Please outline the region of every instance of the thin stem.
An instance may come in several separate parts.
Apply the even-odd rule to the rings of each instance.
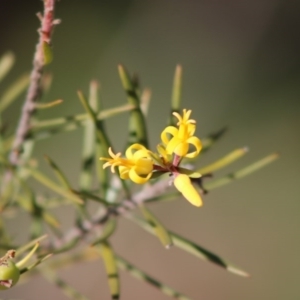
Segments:
[[[169,188],[169,179],[165,179],[157,182],[150,186],[145,186],[143,189],[132,196],[132,199],[123,199],[119,206],[106,208],[108,209],[100,215],[97,213],[89,220],[84,220],[79,226],[75,226],[71,228],[66,232],[61,237],[57,239],[53,239],[50,243],[42,248],[47,252],[61,253],[75,247],[78,241],[88,240],[88,236],[92,237],[96,233],[103,230],[103,226],[107,223],[111,216],[116,217],[120,217],[129,213],[133,210],[140,204],[145,202],[149,199],[162,194]]]
[[[31,72],[30,79],[30,84],[27,93],[24,105],[22,110],[22,114],[17,128],[16,135],[9,157],[9,160],[12,165],[18,165],[20,158],[21,148],[29,132],[30,128],[30,122],[36,108],[35,104],[40,96],[41,94],[41,85],[40,83],[45,63],[44,58],[44,53],[43,48],[44,44],[51,45],[51,36],[53,29],[54,25],[58,23],[58,22],[54,20],[54,12],[55,0],[44,0],[44,14],[37,14],[41,21],[41,26],[38,31],[39,35],[39,39],[34,56],[33,63],[33,68]]]

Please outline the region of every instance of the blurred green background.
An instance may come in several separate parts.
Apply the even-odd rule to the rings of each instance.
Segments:
[[[62,0],[57,3],[56,16],[63,21],[55,30],[53,40],[54,62],[46,69],[55,75],[53,85],[44,100],[65,99],[61,106],[40,114],[40,119],[83,112],[75,92],[79,88],[87,92],[89,81],[94,78],[100,80],[105,108],[123,104],[126,100],[117,73],[117,64],[121,62],[131,71],[138,71],[144,87],[150,87],[153,95],[148,121],[152,148],[156,145],[168,115],[173,75],[176,64],[181,62],[184,72],[183,107],[193,109],[192,117],[197,120],[197,134],[201,137],[226,125],[231,130],[199,163],[204,165],[240,146],[249,146],[251,151],[247,156],[216,176],[238,169],[274,151],[281,152],[281,159],[255,174],[212,192],[204,198],[204,208],[196,209],[183,200],[153,205],[152,209],[168,227],[241,266],[251,274],[251,279],[240,278],[174,248],[168,251],[162,248],[156,239],[125,220],[120,222],[113,244],[116,251],[145,271],[194,299],[267,300],[300,299],[299,219],[300,87],[300,1],[220,1],[190,1],[168,0],[138,1]],[[42,1],[0,0],[0,54],[10,49],[18,56],[16,65],[2,86],[0,92],[15,76],[30,70],[39,23],[34,13],[42,10]],[[42,155],[47,154],[60,164],[75,185],[77,184],[81,150],[81,129],[71,133],[58,135],[51,139],[39,141],[35,149],[35,155],[43,166]],[[92,299],[110,299],[101,260],[59,271],[60,275]],[[58,290],[39,277],[27,284],[2,293],[0,298],[37,300],[68,299]],[[169,299],[158,291],[122,272],[122,299]],[[126,130],[126,115],[109,120],[108,128],[116,149],[123,149]],[[20,113],[22,98],[7,111],[4,119],[13,126]],[[66,218],[69,209],[62,209],[60,219],[66,227],[71,226],[71,218]],[[19,219],[13,234],[20,239],[25,233],[19,230],[25,216]]]

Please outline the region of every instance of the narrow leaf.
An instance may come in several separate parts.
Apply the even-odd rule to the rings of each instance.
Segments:
[[[118,266],[124,270],[128,271],[132,276],[142,281],[144,281],[158,289],[164,294],[175,299],[184,300],[191,300],[191,299],[184,295],[176,291],[172,288],[162,283],[156,279],[142,271],[122,258],[118,256],[117,257],[117,262]]]
[[[110,147],[110,143],[108,138],[106,134],[103,129],[103,125],[102,122],[98,122],[97,117],[95,113],[88,102],[85,97],[81,91],[78,91],[77,93],[81,103],[84,108],[87,112],[88,114],[95,124],[97,129],[96,132],[97,137],[101,143],[103,147],[103,149],[106,149],[105,154],[106,155],[108,155],[108,148]]]
[[[109,287],[112,299],[119,299],[120,295],[120,285],[118,271],[115,257],[113,251],[111,247],[107,242],[104,242],[97,246],[98,250],[99,249],[103,259],[108,280]]]
[[[95,132],[96,128],[92,118],[85,123],[84,129],[83,140],[82,159],[82,163],[79,184],[81,190],[89,190],[92,185],[92,169],[95,159],[95,142],[96,136]],[[97,82],[93,81],[90,84],[89,103],[94,112],[97,113],[98,107],[98,96],[97,98],[98,90],[98,86]]]
[[[81,91],[78,91],[78,96],[84,108],[94,123],[96,128],[96,134],[97,140],[96,138],[97,149],[99,157],[108,157],[108,149],[111,145],[111,144],[107,135],[104,129],[104,125],[102,121],[98,121],[95,113],[89,104],[85,97]],[[103,170],[102,166],[104,163],[103,161],[99,161],[97,170],[98,172],[98,177],[101,184],[101,190],[102,196],[104,196],[109,185],[109,179],[108,172],[107,170]]]
[[[148,143],[147,130],[145,121],[144,116],[140,107],[140,99],[136,91],[135,86],[132,81],[129,75],[124,66],[120,65],[118,67],[119,74],[122,84],[127,96],[128,103],[135,106],[135,109],[130,112],[129,123],[129,138],[128,145],[135,143],[139,143],[143,145],[148,149]]]
[[[222,158],[211,164],[205,167],[198,169],[198,172],[202,174],[203,175],[208,174],[225,167],[226,166],[232,163],[243,156],[248,152],[248,148],[246,147],[242,147],[244,148],[240,148],[233,151]]]
[[[39,205],[35,202],[33,206],[32,199],[33,198],[23,196],[23,195],[20,194],[16,196],[18,201],[18,204],[26,211],[32,214],[36,213],[34,211],[36,205],[39,214],[38,217],[41,216],[44,221],[50,226],[56,228],[57,228],[61,225],[60,224],[56,217]]]
[[[49,164],[57,178],[60,182],[64,188],[69,189],[71,189],[71,186],[67,178],[61,170],[57,165],[49,156],[45,155],[44,156],[44,157],[47,163]]]
[[[47,238],[48,238],[48,235],[45,235],[41,236],[35,239],[20,247],[16,250],[16,257],[17,257],[26,251],[31,248],[37,243],[38,243]]]
[[[240,276],[247,277],[250,275],[242,270],[229,263],[222,258],[208,250],[172,232],[169,232],[172,238],[174,245],[175,246],[189,253],[194,255],[199,258],[213,263],[225,269],[230,272]],[[151,234],[155,234],[153,228],[146,222],[140,218],[135,216],[130,215],[126,216],[136,223]]]
[[[172,97],[171,104],[171,114],[170,118],[169,125],[174,126],[176,125],[178,120],[173,116],[173,112],[175,112],[179,113],[181,101],[182,91],[182,69],[181,65],[177,65],[175,71],[173,83]]]
[[[202,154],[209,150],[213,145],[216,142],[228,131],[227,127],[225,127],[221,129],[220,130],[213,133],[202,139],[201,140],[202,144],[202,148],[201,152]]]
[[[26,256],[16,263],[16,265],[19,269],[26,264],[36,251],[38,249],[39,245],[39,243],[36,243],[29,253]]]
[[[60,227],[60,223],[56,217],[52,214],[51,214],[48,212],[43,211],[42,213],[42,217],[46,224],[47,223],[50,227],[54,228],[58,228]]]
[[[70,200],[77,204],[83,204],[83,201],[76,195],[70,191],[65,189],[61,187],[50,179],[44,175],[40,172],[36,170],[32,169],[27,169],[34,178],[42,184],[48,187],[48,188]]]
[[[8,87],[4,92],[0,99],[0,112],[2,112],[13,103],[22,92],[24,92],[27,87],[29,83],[29,77],[27,73],[26,75],[24,75],[19,78]]]
[[[164,171],[155,171],[154,173],[153,171],[151,178],[152,180],[157,178],[163,175],[168,174]]]
[[[4,78],[11,69],[15,61],[15,57],[13,53],[11,52],[6,52],[0,59],[0,82]]]
[[[39,259],[34,263],[28,267],[21,269],[20,272],[21,274],[26,273],[26,272],[31,270],[43,262],[48,259],[52,256],[52,254],[48,254],[44,256]]]
[[[174,245],[189,253],[194,255],[199,258],[214,263],[230,272],[243,277],[247,277],[250,275],[249,274],[241,269],[236,267],[230,263],[219,256],[204,248],[178,235],[174,233],[172,233],[172,237],[174,242]]]
[[[200,178],[202,174],[198,171],[197,172],[193,170],[187,169],[182,167],[178,167],[178,169],[181,174],[185,174],[189,176],[191,178]]]
[[[84,113],[80,114],[62,117],[46,120],[39,121],[35,121],[32,126],[33,130],[33,132],[39,132],[41,129],[58,126],[63,126],[60,131],[65,131],[62,129],[67,126],[74,125],[70,128],[74,129],[77,128],[81,126],[90,118],[88,114]],[[97,118],[100,122],[100,120],[104,120],[111,117],[116,116],[122,113],[132,110],[134,106],[130,104],[126,104],[115,108],[108,109],[100,111],[97,115]]]
[[[210,182],[208,182],[204,184],[204,188],[208,191],[222,186],[232,182],[233,181],[244,177],[251,174],[251,173],[255,172],[269,164],[273,162],[279,158],[279,154],[277,153],[273,153],[258,161],[240,170],[233,173],[231,173],[223,177]]]
[[[156,235],[159,239],[163,246],[169,249],[172,244],[173,244],[171,236],[168,231],[162,224],[153,214],[150,210],[149,210],[142,204],[139,206],[142,212],[144,217],[148,223],[153,229]]]
[[[97,118],[100,120],[103,120],[111,117],[116,116],[122,113],[130,111],[136,108],[135,107],[135,106],[129,103],[130,104],[126,104],[113,108],[102,110],[97,114]]]
[[[36,108],[40,110],[40,109],[44,109],[51,108],[58,105],[62,103],[63,101],[62,99],[58,99],[51,102],[45,103],[36,103],[35,106]]]
[[[108,204],[106,200],[96,195],[95,195],[92,193],[85,191],[78,191],[74,190],[72,191],[76,194],[81,198],[89,200],[93,200],[97,202],[105,205],[106,206]]]

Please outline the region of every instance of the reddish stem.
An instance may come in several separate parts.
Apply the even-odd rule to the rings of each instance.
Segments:
[[[46,43],[50,45],[51,40],[51,36],[55,23],[54,16],[54,12],[55,0],[44,0],[44,15],[38,14],[41,21],[41,26],[38,31],[39,33],[39,39],[34,56],[33,63],[33,68],[31,72],[30,79],[30,85],[29,85],[18,127],[17,126],[16,136],[9,157],[10,163],[15,166],[19,163],[21,150],[22,146],[28,135],[30,128],[30,124],[31,118],[35,111],[35,104],[40,96],[41,92],[41,88],[40,83],[44,67],[44,63],[43,44]]]

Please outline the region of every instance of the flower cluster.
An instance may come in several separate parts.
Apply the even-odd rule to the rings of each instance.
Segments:
[[[152,177],[159,174],[168,173],[172,174],[174,178],[174,185],[190,203],[198,207],[202,205],[202,199],[192,183],[190,177],[201,177],[201,175],[190,171],[179,166],[183,158],[194,158],[200,153],[202,146],[200,139],[194,136],[196,125],[196,120],[190,119],[191,111],[184,109],[182,117],[179,113],[175,112],[173,114],[178,120],[177,127],[172,126],[168,126],[161,132],[161,139],[162,143],[157,146],[157,153],[152,152],[141,144],[134,143],[126,150],[125,154],[126,158],[122,158],[120,153],[114,154],[111,148],[109,148],[109,154],[112,158],[107,158],[101,157],[100,160],[106,161],[102,168],[111,167],[111,172],[115,173],[115,167],[118,167],[119,172],[121,179],[129,179],[138,184],[144,184]]]

